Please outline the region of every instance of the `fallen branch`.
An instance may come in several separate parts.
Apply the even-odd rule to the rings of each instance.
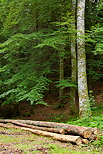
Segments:
[[[65,135],[58,134],[54,133],[46,132],[48,131],[35,130],[28,128],[16,126],[11,125],[3,124],[0,123],[0,127],[9,128],[19,129],[23,130],[28,131],[35,134],[44,136],[48,137],[52,137],[53,139],[61,141],[74,143],[78,145],[81,145],[82,144],[82,140],[80,136]]]

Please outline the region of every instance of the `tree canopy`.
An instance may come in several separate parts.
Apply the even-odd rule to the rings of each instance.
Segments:
[[[72,70],[71,57],[71,39],[73,39],[71,36],[75,35],[75,47],[77,44],[77,39],[78,39],[76,26],[72,24],[77,24],[77,14],[76,16],[77,8],[76,6],[75,10],[75,18],[72,12],[72,0],[44,0],[0,0],[0,96],[1,104],[28,101],[31,105],[36,104],[41,104],[48,105],[43,99],[47,92],[50,93],[52,89],[56,89],[59,98],[59,89],[63,89],[63,91],[68,88],[68,101],[69,103],[70,91],[69,87],[73,87],[77,91],[78,84],[72,80],[71,75]],[[86,52],[87,58],[86,57],[87,66],[86,64],[88,86],[96,81],[102,80],[103,76],[103,8],[102,1],[87,0],[85,12],[85,38]],[[64,74],[61,80],[59,74],[61,70],[60,66],[60,59],[62,59],[63,67]],[[65,97],[64,91],[61,97]]]

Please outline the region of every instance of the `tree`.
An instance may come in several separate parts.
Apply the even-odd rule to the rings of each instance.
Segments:
[[[82,117],[90,115],[90,107],[88,93],[87,81],[86,68],[86,62],[85,45],[85,24],[84,19],[85,15],[84,17],[85,9],[85,0],[78,0],[77,9],[77,50],[78,66],[78,88],[79,104],[79,113],[80,117]]]
[[[4,103],[15,102],[13,101],[19,102],[24,100],[28,101],[32,104],[38,103],[45,104],[43,101],[44,92],[47,90],[49,80],[47,76],[53,71],[54,67],[50,68],[55,62],[57,59],[57,67],[59,64],[58,58],[59,54],[55,54],[56,51],[62,50],[62,43],[64,48],[65,41],[61,38],[61,33],[60,36],[58,30],[56,38],[54,33],[57,29],[57,27],[50,23],[58,21],[61,17],[62,12],[60,5],[62,0],[57,0],[51,1],[47,0],[44,2],[41,0],[25,0],[21,1],[21,0],[8,1],[4,0],[4,2],[1,2],[0,9],[2,15],[0,15],[0,22],[2,22],[0,33],[0,37],[4,39],[0,46],[0,70],[1,80],[0,84],[1,88],[0,93],[1,93],[0,98],[4,98]],[[40,48],[36,46],[43,44],[43,40],[45,44]],[[52,57],[56,55],[54,60]]]
[[[103,70],[102,72],[103,68],[103,7],[102,3],[103,3],[102,1],[97,1],[99,2],[95,3],[95,10],[93,6],[93,8],[96,13],[95,14],[95,24],[91,24],[91,26],[89,32],[87,36],[88,36],[87,39],[88,44],[87,47],[87,54],[89,54],[89,56],[87,55],[89,58],[87,60],[87,68],[88,74],[90,81],[89,81],[91,84],[91,88],[94,82],[95,84],[95,81],[101,81],[103,77]]]
[[[76,20],[75,14],[76,12],[76,0],[72,0],[71,3],[72,8],[71,12],[72,10],[72,15],[73,19],[72,23],[71,23],[73,27],[71,34],[71,82],[75,84],[76,84],[77,69],[77,64],[76,49],[76,38],[74,29],[75,31],[76,27],[76,24],[75,26],[76,22],[75,20]],[[70,92],[70,107],[71,113],[78,113],[78,111],[76,107],[76,103],[75,105],[76,101],[76,89],[75,87],[71,87]]]
[[[67,99],[62,99],[70,96],[70,105],[72,113],[76,113],[77,111],[75,103],[76,99],[75,98],[76,92],[77,62],[78,64],[78,88],[79,100],[80,116],[82,117],[88,114],[90,110],[87,83],[87,75],[90,74],[90,78],[92,83],[94,76],[96,80],[101,79],[103,75],[99,74],[102,72],[102,60],[101,56],[103,47],[102,35],[103,31],[102,18],[100,19],[102,15],[103,11],[102,1],[100,1],[101,5],[99,7],[99,1],[89,0],[86,1],[86,16],[84,17],[85,3],[85,0],[78,0],[78,6],[76,5],[77,1],[75,0],[44,0],[0,0],[0,97],[4,103],[15,102],[28,101],[35,104],[42,103],[40,104],[45,104],[43,101],[43,97],[46,93],[45,92],[49,87],[49,83],[51,83],[53,88],[57,92],[59,88],[58,97],[61,103],[59,107],[63,106]],[[90,31],[89,36],[89,47],[86,43],[86,53],[85,51],[85,28]],[[77,47],[76,44],[76,21],[77,23]],[[86,62],[88,62],[87,69],[88,73],[86,76]],[[100,59],[98,61],[98,56],[96,56],[97,52],[100,56]],[[98,64],[99,70],[98,72],[97,68],[96,64]],[[86,24],[84,24],[84,19],[86,19]],[[53,92],[52,87],[49,92]],[[77,16],[75,15],[77,10]],[[85,58],[87,53],[87,59]]]

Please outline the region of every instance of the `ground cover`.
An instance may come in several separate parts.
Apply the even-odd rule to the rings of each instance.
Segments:
[[[71,144],[72,143],[67,143],[56,141],[50,138],[40,136],[32,134],[32,133],[27,132],[17,129],[10,129],[0,128],[0,154],[12,154],[10,153],[17,154],[23,154],[21,153],[29,154],[27,153],[34,154],[54,154],[89,154],[94,154],[103,153],[103,149],[101,148],[94,148],[94,146],[86,145],[79,146]]]

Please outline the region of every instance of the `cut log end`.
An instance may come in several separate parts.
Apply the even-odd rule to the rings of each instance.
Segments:
[[[82,143],[84,144],[88,144],[90,142],[86,139],[82,139]]]
[[[90,138],[90,140],[95,141],[93,140],[98,140],[99,139],[99,135],[92,134]]]
[[[83,132],[83,136],[84,138],[88,138],[92,135],[92,131],[89,129],[88,129]]]
[[[64,135],[66,133],[65,129],[62,128],[60,131],[60,133]]]
[[[98,128],[92,128],[93,132],[95,135],[100,134],[103,132]]]
[[[76,141],[77,146],[78,145],[81,145],[82,143],[81,137],[80,139],[79,137]]]

